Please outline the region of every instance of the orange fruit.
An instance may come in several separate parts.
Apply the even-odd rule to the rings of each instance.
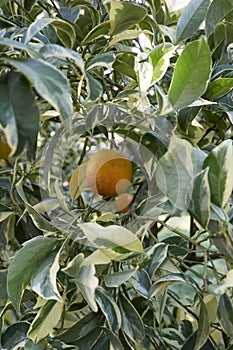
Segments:
[[[87,163],[86,170],[86,179],[88,184],[92,191],[99,194],[103,196],[107,196],[114,197],[125,191],[131,183],[132,173],[132,165],[130,160],[124,155],[120,151],[114,150],[104,149],[94,153],[90,159]]]
[[[8,144],[8,143],[3,140],[3,134],[1,134],[0,137],[0,159],[7,159],[10,153],[11,153],[11,149]]]
[[[121,193],[117,199],[116,198],[116,202],[117,212],[123,213],[127,212],[128,209],[133,199],[133,195],[132,195],[128,193]]]

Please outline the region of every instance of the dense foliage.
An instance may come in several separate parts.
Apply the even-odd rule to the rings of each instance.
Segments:
[[[232,102],[233,74],[232,57],[233,19],[232,0],[192,0],[184,10],[171,13],[163,0],[130,1],[70,0],[0,0],[0,129],[2,134],[0,148],[0,273],[1,349],[71,349],[92,350],[169,349],[192,350],[233,349],[233,203],[232,199],[233,177],[233,106]],[[133,179],[129,190],[134,199],[127,212],[118,214],[114,198],[104,197],[92,193],[85,183],[85,165],[91,154],[101,148],[120,149],[133,163]],[[4,140],[10,147],[8,157],[4,153]]]

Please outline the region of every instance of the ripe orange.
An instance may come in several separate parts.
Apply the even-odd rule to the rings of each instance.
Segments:
[[[131,194],[127,193],[121,193],[117,199],[116,198],[116,202],[117,212],[124,213],[127,211],[133,199],[133,196]]]
[[[120,152],[116,150],[103,149],[93,154],[87,164],[86,171],[86,179],[88,184],[92,191],[99,194],[103,196],[109,196],[114,197],[125,191],[131,183],[132,173],[132,165],[130,160],[124,155]]]
[[[1,133],[0,138],[0,159],[7,159],[11,151],[11,149],[8,144],[8,143],[3,140],[3,136]]]

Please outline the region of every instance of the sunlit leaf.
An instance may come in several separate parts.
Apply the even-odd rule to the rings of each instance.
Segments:
[[[171,103],[175,109],[179,109],[187,106],[192,103],[202,95],[205,91],[210,77],[211,69],[211,59],[210,50],[208,45],[202,36],[201,38],[188,44],[184,49],[181,54],[177,61],[168,94]]]
[[[49,300],[39,311],[36,316],[31,325],[28,332],[28,336],[33,342],[37,343],[52,331],[53,329],[57,324],[58,323],[62,313],[63,307],[63,302],[61,302]]]

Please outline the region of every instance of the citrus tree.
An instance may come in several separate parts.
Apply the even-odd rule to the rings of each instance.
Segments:
[[[183,10],[170,12],[165,0],[134,1],[66,0],[49,1],[25,0],[20,1],[0,0],[0,7],[0,275],[1,349],[69,349],[94,350],[167,349],[196,350],[233,349],[233,237],[233,204],[232,200],[233,168],[232,125],[233,121],[232,90],[233,86],[232,67],[233,8],[232,0],[191,0]]]

